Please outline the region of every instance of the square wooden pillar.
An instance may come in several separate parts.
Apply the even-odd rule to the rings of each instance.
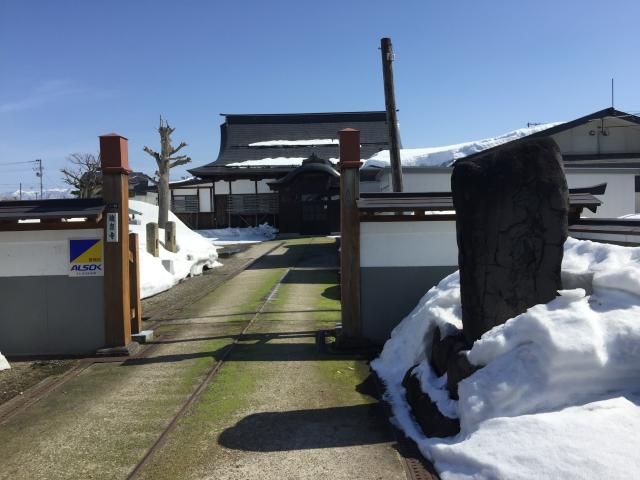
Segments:
[[[100,152],[102,175],[102,195],[106,205],[105,216],[104,259],[104,284],[106,343],[108,348],[127,347],[131,342],[131,320],[129,278],[128,175],[130,171],[128,163],[128,146],[127,139],[117,134],[100,135]]]
[[[360,339],[363,335],[360,308],[360,220],[357,204],[359,196],[359,170],[361,165],[360,154],[360,131],[352,129],[344,129],[339,132],[340,150],[340,159],[339,163],[340,173],[341,253],[340,259],[341,273],[341,309],[342,329],[344,337],[351,340]]]

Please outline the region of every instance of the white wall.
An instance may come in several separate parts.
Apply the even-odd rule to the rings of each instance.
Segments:
[[[255,194],[255,182],[252,180],[236,180],[232,182],[231,191],[232,194]]]
[[[269,187],[268,183],[275,181],[273,180],[275,179],[271,179],[267,180],[262,180],[258,181],[258,193],[277,193],[273,191]]]
[[[199,198],[199,211],[207,213],[212,212],[211,197],[211,187],[205,188],[198,188]]]
[[[416,171],[409,167],[403,169],[403,190],[406,192],[451,192],[450,180],[452,169],[444,167],[427,171],[416,169]],[[390,192],[392,191],[390,170],[386,170],[380,174],[380,192]]]
[[[423,266],[450,266],[458,264],[458,253],[455,221],[413,221],[409,222],[362,222],[360,228],[360,257],[361,267]]]
[[[174,196],[180,196],[197,195],[197,189],[195,188],[173,188],[172,191]]]
[[[563,154],[595,154],[618,153],[633,153],[640,152],[640,125],[617,118],[611,117],[605,117],[602,123],[600,119],[588,122],[588,123],[551,136],[558,144]],[[602,124],[609,135],[602,135]]]
[[[43,230],[8,232],[0,232],[0,277],[58,275],[67,276],[70,268],[69,247],[69,239],[86,239],[103,238],[103,229],[79,229],[77,230]]]

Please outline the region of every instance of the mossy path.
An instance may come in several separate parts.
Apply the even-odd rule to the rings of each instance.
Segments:
[[[328,239],[305,239],[286,243],[163,324],[156,332],[167,334],[150,357],[118,364],[95,364],[0,427],[0,478],[25,479],[125,479],[146,453],[210,369],[220,360],[250,320],[254,321],[225,359],[225,363],[199,398],[138,473],[137,477],[150,479],[345,478],[405,478],[403,466],[393,446],[389,430],[372,398],[358,392],[368,373],[366,361],[356,357],[321,354],[315,346],[315,330],[333,327],[340,317],[336,286],[335,249]]]

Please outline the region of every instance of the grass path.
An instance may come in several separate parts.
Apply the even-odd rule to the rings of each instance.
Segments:
[[[172,432],[167,441],[141,473],[140,477],[148,479],[280,479],[293,478],[370,479],[405,479],[403,466],[393,447],[389,429],[373,398],[356,391],[369,374],[364,359],[319,353],[315,345],[315,330],[334,327],[340,316],[340,304],[336,297],[336,271],[312,268],[331,265],[331,251],[327,246],[315,244],[298,262],[302,269],[290,271],[277,291],[229,357],[204,394]]]

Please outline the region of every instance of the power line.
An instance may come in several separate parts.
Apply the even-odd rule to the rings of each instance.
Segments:
[[[11,165],[22,164],[35,163],[39,161],[37,160],[34,160],[30,161],[26,161],[8,162],[0,162],[0,165]]]

